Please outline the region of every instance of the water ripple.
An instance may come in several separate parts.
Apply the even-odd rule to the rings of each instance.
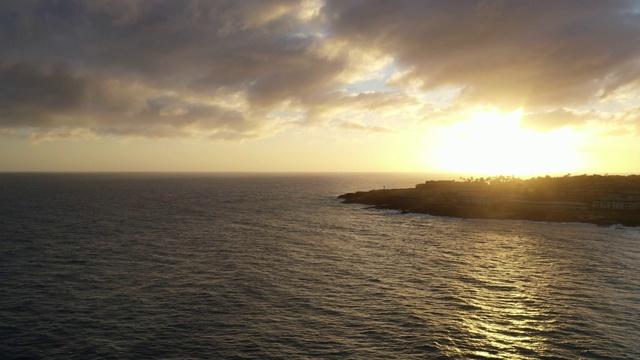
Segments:
[[[0,353],[4,359],[33,358],[242,358],[513,359],[631,359],[640,357],[640,268],[640,232],[572,224],[552,224],[510,221],[469,221],[368,210],[334,201],[334,194],[367,186],[360,177],[231,176],[53,175],[2,175],[0,201]]]

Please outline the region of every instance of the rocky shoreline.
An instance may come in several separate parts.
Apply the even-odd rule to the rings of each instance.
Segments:
[[[629,209],[597,208],[591,203],[553,199],[544,201],[537,199],[524,200],[505,190],[497,192],[486,187],[482,191],[475,190],[471,191],[471,186],[462,186],[455,182],[450,182],[443,186],[442,181],[438,184],[426,182],[429,186],[419,184],[416,188],[402,189],[387,189],[355,192],[343,194],[337,197],[345,203],[356,203],[368,205],[380,209],[389,209],[396,210],[406,213],[421,213],[431,215],[475,219],[490,219],[523,220],[553,222],[578,222],[595,224],[599,226],[621,225],[633,227],[640,226],[640,209]]]

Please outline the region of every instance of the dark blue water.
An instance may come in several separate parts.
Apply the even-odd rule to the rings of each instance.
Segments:
[[[343,205],[334,199],[339,193],[385,187],[412,186],[427,179],[418,175],[252,175],[84,174],[0,174],[0,359],[35,358],[87,359],[92,358],[236,358],[465,359],[640,359],[640,231],[571,224],[450,219],[368,210],[359,205]]]

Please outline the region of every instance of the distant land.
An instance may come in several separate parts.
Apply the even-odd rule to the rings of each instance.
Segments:
[[[433,180],[418,184],[414,188],[398,189],[381,189],[344,194],[339,196],[346,203],[357,203],[371,205],[376,208],[397,210],[407,213],[422,213],[439,216],[485,219],[511,219],[558,222],[582,222],[605,226],[619,224],[626,226],[640,226],[640,175],[586,175],[572,176],[568,174],[561,177],[544,176],[524,180],[516,177],[501,176],[473,178],[461,178],[457,180]]]

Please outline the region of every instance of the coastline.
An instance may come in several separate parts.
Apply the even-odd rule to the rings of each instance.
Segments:
[[[509,190],[503,185],[495,186],[482,185],[479,191],[477,185],[450,181],[429,181],[424,184],[418,184],[415,188],[401,189],[382,189],[341,194],[337,197],[344,203],[364,204],[379,209],[397,210],[403,213],[413,213],[469,219],[522,220],[565,223],[569,222],[586,223],[604,227],[619,225],[627,227],[640,227],[640,208],[603,208],[598,206],[597,196],[587,201],[580,190],[572,189],[575,198],[571,199],[558,195],[552,195],[543,199],[531,197],[525,199],[513,190]]]

